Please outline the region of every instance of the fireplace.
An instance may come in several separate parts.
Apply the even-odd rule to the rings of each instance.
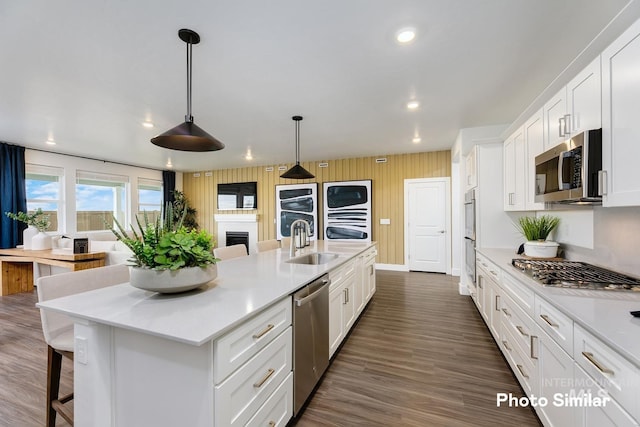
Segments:
[[[238,243],[248,244],[248,254],[256,253],[255,248],[257,243],[258,233],[258,214],[216,214],[214,218],[217,226],[217,247],[221,247],[228,246],[235,243],[230,241],[227,233],[236,233],[240,232],[245,233],[244,239],[248,239],[248,242],[243,241]]]
[[[247,253],[249,253],[249,233],[240,231],[226,231],[226,246],[230,246],[238,244],[244,244],[247,249]]]

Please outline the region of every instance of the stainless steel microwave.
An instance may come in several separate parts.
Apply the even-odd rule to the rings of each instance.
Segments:
[[[602,128],[583,132],[545,152],[535,157],[535,202],[586,203],[601,203],[603,190],[602,169]]]

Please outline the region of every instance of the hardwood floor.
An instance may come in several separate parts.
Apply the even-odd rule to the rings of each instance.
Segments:
[[[497,408],[495,401],[497,392],[513,393],[518,396],[524,395],[501,355],[470,298],[457,295],[457,278],[435,274],[377,271],[377,293],[328,369],[322,382],[306,408],[295,424],[300,427],[313,426],[539,426],[539,422],[532,410],[525,408]],[[46,346],[42,334],[35,293],[0,296],[0,427],[28,427],[45,425]],[[72,387],[72,366],[66,359],[63,363],[61,392],[69,392]],[[67,425],[59,416],[57,425]]]
[[[315,426],[540,426],[533,409],[496,407],[496,393],[501,392],[524,395],[470,298],[458,295],[457,278],[436,274],[377,271],[377,293],[331,364],[315,394],[297,422],[298,427]]]
[[[0,296],[0,427],[28,427],[45,425],[46,408],[47,348],[42,332],[39,311],[35,306],[37,299],[35,292]],[[72,391],[73,367],[71,361],[63,359],[60,392],[66,394]],[[62,426],[69,425],[58,415],[56,425]]]

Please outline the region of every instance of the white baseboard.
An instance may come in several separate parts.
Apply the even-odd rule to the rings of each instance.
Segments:
[[[394,264],[388,264],[376,263],[375,265],[376,269],[380,270],[397,271],[408,272],[409,270],[408,266],[404,265]]]
[[[462,295],[470,295],[470,293],[467,286],[463,284],[461,282],[457,285],[459,285],[459,294]]]
[[[454,276],[461,276],[461,269],[459,268],[452,268],[451,271],[451,275]]]

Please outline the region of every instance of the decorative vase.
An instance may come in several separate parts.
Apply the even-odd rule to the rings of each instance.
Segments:
[[[52,237],[44,232],[38,232],[31,240],[31,250],[46,250],[52,248]]]
[[[559,245],[557,242],[549,241],[529,241],[524,244],[525,255],[535,258],[552,258],[556,257]]]
[[[141,267],[131,267],[130,276],[130,284],[136,288],[163,293],[176,293],[183,292],[197,288],[209,282],[217,277],[217,268],[216,264],[211,264],[204,267],[193,267],[183,268],[176,270],[157,270]]]
[[[26,250],[31,250],[32,248],[32,241],[33,237],[37,235],[39,233],[36,227],[35,226],[29,225],[23,232],[23,249]]]

